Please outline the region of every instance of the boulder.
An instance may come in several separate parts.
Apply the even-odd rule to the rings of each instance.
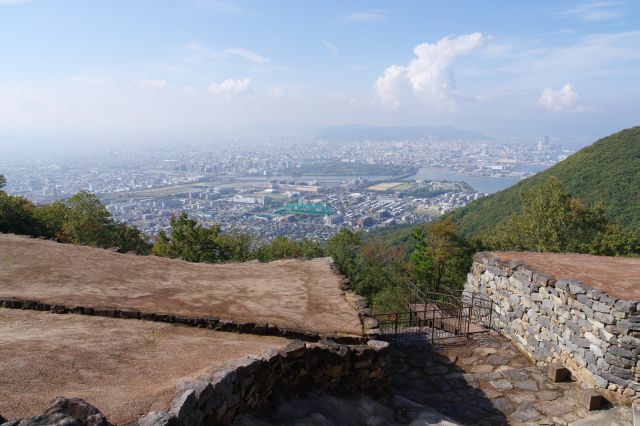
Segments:
[[[43,414],[43,416],[50,416],[56,414],[62,414],[79,420],[83,425],[90,426],[108,426],[109,424],[105,416],[97,408],[83,400],[78,398],[72,398],[58,397],[52,401],[48,409]]]
[[[142,417],[138,421],[138,426],[177,426],[178,424],[177,418],[172,414],[165,412],[152,411]]]

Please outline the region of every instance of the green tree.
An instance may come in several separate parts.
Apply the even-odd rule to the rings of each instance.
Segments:
[[[170,220],[171,232],[171,237],[167,236],[165,232],[161,231],[158,236],[153,248],[153,253],[160,256],[175,258],[180,258],[187,261],[194,262],[206,262],[210,263],[219,262],[227,260],[226,254],[218,240],[220,233],[220,229],[218,225],[208,227],[198,224],[196,220],[190,219],[186,213],[182,212],[177,217],[173,216]]]
[[[413,235],[415,242],[410,260],[419,285],[433,291],[438,292],[445,290],[457,292],[461,289],[472,261],[471,256],[471,249],[464,239],[460,237],[452,221],[439,221],[429,226],[426,230],[422,228],[415,228]]]
[[[280,236],[270,242],[259,247],[255,250],[252,256],[261,261],[270,261],[278,259],[291,258],[305,258],[322,257],[324,254],[322,247],[319,243],[313,241],[307,240],[298,241],[292,240],[284,236]]]
[[[35,206],[28,200],[19,196],[12,196],[0,190],[0,232],[5,233],[12,233],[39,236],[39,226],[34,217]]]
[[[104,247],[110,247],[113,243],[112,227],[113,223],[110,212],[101,203],[95,195],[86,191],[82,191],[75,194],[64,202],[66,209],[60,209],[66,213],[64,219],[61,232],[72,243],[84,245],[94,245]]]
[[[572,252],[602,254],[624,254],[633,249],[629,236],[619,227],[609,223],[604,214],[604,208],[600,202],[588,207],[580,200],[569,195],[559,180],[551,178],[535,189],[521,194],[522,211],[513,215],[503,224],[497,227],[494,233],[486,235],[483,240],[489,248],[500,250],[525,250],[543,252]]]
[[[5,179],[4,175],[0,174],[0,189],[2,189],[6,184],[6,177]]]
[[[359,252],[364,242],[361,233],[351,231],[343,227],[338,233],[327,240],[325,244],[325,251],[327,255],[332,257],[336,266],[341,273],[350,278],[359,272],[360,264]]]

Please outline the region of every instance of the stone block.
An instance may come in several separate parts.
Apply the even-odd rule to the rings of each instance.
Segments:
[[[586,389],[581,392],[580,397],[580,402],[586,409],[590,411],[599,409],[602,404],[602,396],[594,389]]]
[[[171,403],[170,413],[177,417],[178,421],[180,425],[188,425],[188,419],[191,413],[196,407],[197,402],[195,394],[195,390],[190,389],[185,391],[181,394],[174,398]]]
[[[138,421],[138,426],[178,426],[178,422],[175,416],[172,414],[164,412],[152,411],[142,417]]]
[[[632,301],[622,300],[620,300],[616,302],[614,306],[614,310],[624,313],[633,313],[636,307],[636,303]]]
[[[634,374],[632,369],[623,368],[613,365],[609,368],[609,372],[614,375],[620,378],[629,380],[633,380],[634,378]]]
[[[571,372],[565,367],[559,363],[551,363],[548,368],[548,376],[552,382],[565,382],[570,381],[571,376]]]

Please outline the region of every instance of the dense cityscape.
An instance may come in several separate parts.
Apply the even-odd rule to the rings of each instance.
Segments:
[[[84,190],[96,193],[117,220],[135,225],[152,238],[161,230],[170,231],[169,218],[182,210],[205,224],[218,223],[224,229],[250,233],[267,240],[283,235],[296,239],[326,240],[342,227],[365,230],[393,225],[424,222],[445,212],[514,183],[565,158],[571,151],[561,144],[546,138],[533,142],[501,143],[490,140],[437,140],[341,142],[321,140],[270,140],[257,143],[219,144],[203,144],[187,147],[146,150],[144,146],[114,149],[105,157],[70,158],[58,160],[41,158],[26,165],[15,159],[1,166],[9,181],[8,191],[41,203],[67,198],[77,191]]]

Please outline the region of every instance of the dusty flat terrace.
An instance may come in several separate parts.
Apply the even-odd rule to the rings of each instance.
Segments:
[[[522,252],[495,252],[491,254],[496,258],[503,260],[516,260],[524,262],[540,273],[552,275],[557,279],[575,279],[602,290],[615,297],[631,300],[640,300],[640,258],[632,258],[597,256],[578,254],[565,254]]]
[[[98,407],[113,424],[127,424],[151,410],[167,410],[175,392],[175,385],[183,379],[197,376],[214,371],[227,361],[250,355],[259,355],[269,349],[281,349],[289,342],[282,338],[227,333],[160,323],[67,314],[57,315],[46,312],[28,311],[0,308],[0,413],[6,418],[18,418],[40,414],[56,396],[79,397]]]
[[[340,287],[342,278],[333,272],[329,263],[321,259],[309,260],[285,260],[268,263],[198,264],[152,256],[124,255],[101,249],[72,245],[0,233],[0,297],[13,297],[60,305],[125,309],[185,316],[214,317],[241,322],[263,322],[286,328],[322,333],[337,333],[345,335],[362,335],[362,328],[358,313],[346,300]]]

